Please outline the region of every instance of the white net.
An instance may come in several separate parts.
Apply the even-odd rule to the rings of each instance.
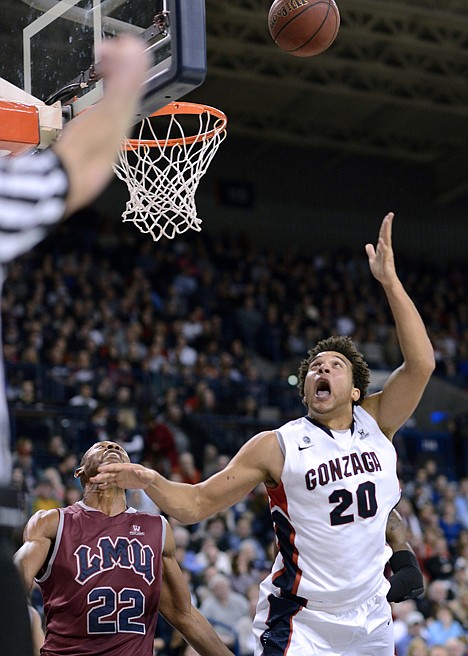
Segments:
[[[118,162],[114,166],[114,173],[127,184],[129,196],[122,218],[135,224],[141,232],[150,234],[155,242],[164,236],[170,239],[190,229],[200,232],[202,221],[197,215],[195,196],[200,180],[205,173],[225,136],[226,117],[218,110],[203,107],[203,111],[193,111],[188,107],[199,107],[185,102],[189,111],[185,114],[162,110],[169,120],[164,137],[155,134],[158,128],[154,115],[145,119],[141,124],[137,138],[125,140],[125,147],[121,149]],[[192,135],[186,135],[187,126],[182,124],[187,115],[195,116],[192,121],[198,119],[198,128],[192,129]],[[173,106],[180,108],[180,103]]]

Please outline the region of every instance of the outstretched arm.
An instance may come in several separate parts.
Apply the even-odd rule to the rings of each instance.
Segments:
[[[159,610],[164,617],[174,628],[178,630],[189,644],[193,646],[200,656],[232,656],[232,652],[222,642],[210,624],[192,604],[188,587],[182,572],[175,558],[175,551],[176,547],[174,537],[170,526],[168,523],[165,544],[163,555],[163,582]]]
[[[135,115],[143,84],[145,72],[149,65],[149,55],[145,52],[144,43],[141,39],[126,35],[104,41],[98,54],[100,71],[104,79],[104,94],[102,100],[66,125],[60,138],[53,148],[59,156],[68,174],[70,186],[67,202],[67,216],[87,205],[105,188],[112,176],[112,165],[117,157],[119,147]]]
[[[393,213],[388,213],[383,220],[376,248],[371,244],[365,245],[372,274],[381,284],[384,290],[394,317],[399,343],[403,356],[403,364],[390,376],[381,392],[366,399],[363,405],[375,418],[384,433],[391,439],[396,431],[411,416],[419,402],[435,366],[434,352],[420,315],[396,274],[392,244],[392,233]]]
[[[186,524],[195,523],[231,506],[241,500],[260,483],[264,482],[272,486],[277,484],[280,480],[284,459],[274,432],[264,432],[257,435],[247,442],[224,469],[201,483],[193,485],[170,481],[154,471],[140,465],[115,463],[98,466],[99,473],[89,480],[103,488],[117,486],[124,489],[143,489],[155,504],[165,513]]]

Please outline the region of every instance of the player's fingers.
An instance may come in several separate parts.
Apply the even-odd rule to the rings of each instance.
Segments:
[[[117,463],[111,463],[107,464],[102,464],[98,466],[98,471],[101,472],[106,473],[117,472],[121,470],[121,465]]]

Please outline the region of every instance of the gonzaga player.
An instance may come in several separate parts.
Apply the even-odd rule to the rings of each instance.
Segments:
[[[322,341],[310,350],[299,371],[299,389],[307,409],[306,416],[286,424],[277,431],[262,432],[246,443],[223,471],[194,486],[168,481],[157,473],[139,465],[105,464],[93,481],[105,489],[108,485],[143,489],[162,510],[185,523],[197,522],[236,503],[263,481],[267,486],[279,553],[270,574],[261,586],[254,627],[257,656],[392,656],[394,652],[391,612],[387,597],[389,585],[382,572],[390,554],[385,539],[387,520],[399,497],[395,451],[391,441],[396,431],[413,414],[435,366],[433,350],[420,315],[402,285],[395,271],[391,234],[393,216],[392,212],[383,219],[376,248],[367,243],[366,249],[372,274],[381,283],[393,313],[403,359],[402,365],[389,377],[382,391],[366,396],[369,380],[369,368],[349,337],[333,337]],[[391,558],[392,569],[405,572],[415,564],[413,553],[397,551]]]

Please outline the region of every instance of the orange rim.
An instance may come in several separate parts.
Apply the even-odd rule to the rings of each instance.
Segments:
[[[225,130],[227,123],[227,116],[220,110],[200,103],[180,102],[172,102],[148,116],[150,118],[159,116],[182,115],[200,115],[204,113],[208,113],[217,119],[214,128],[201,134],[167,139],[128,139],[122,146],[123,150],[137,150],[142,147],[154,148],[159,146],[166,147],[172,147],[177,145],[192,144],[199,141],[208,140]]]

